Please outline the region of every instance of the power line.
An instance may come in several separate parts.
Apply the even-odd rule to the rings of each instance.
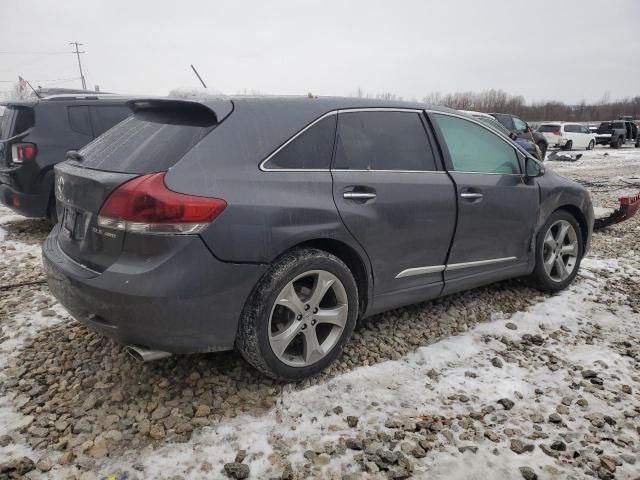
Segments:
[[[77,41],[73,42],[69,42],[70,45],[75,45],[75,52],[71,52],[76,54],[77,56],[78,63],[82,85],[83,89],[86,90],[86,85],[85,78],[83,73],[82,68],[80,57],[81,52],[82,53],[86,53],[84,51],[80,52],[78,48],[80,46],[84,44],[79,43]]]
[[[71,53],[67,51],[10,51],[0,51],[0,54],[15,55],[59,55]]]

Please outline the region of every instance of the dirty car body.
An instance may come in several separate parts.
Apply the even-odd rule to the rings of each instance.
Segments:
[[[44,264],[52,292],[78,321],[125,344],[178,353],[206,352],[233,348],[243,331],[238,320],[246,316],[256,292],[272,279],[284,258],[297,251],[328,253],[347,268],[357,287],[356,316],[361,317],[512,277],[528,276],[535,268],[536,235],[553,213],[563,209],[575,216],[583,246],[580,256],[587,250],[594,214],[585,188],[549,171],[511,143],[510,139],[459,112],[412,103],[340,98],[238,98],[195,101],[150,99],[128,102],[135,115],[80,151],[80,158],[56,165],[56,196],[63,216],[43,245]],[[166,220],[168,206],[149,221],[117,214],[120,202],[142,190],[149,191],[139,199],[143,203],[154,197],[215,210],[215,216],[192,221]],[[490,171],[474,171],[473,160],[457,142],[457,127],[468,131],[509,159]],[[414,150],[399,152],[389,146],[410,144]],[[359,136],[363,129],[380,133],[366,138]],[[395,128],[400,142],[387,135]]]

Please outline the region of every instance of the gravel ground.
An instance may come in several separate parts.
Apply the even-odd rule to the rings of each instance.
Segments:
[[[362,478],[518,478],[640,478],[640,394],[640,329],[640,218],[625,222],[596,235],[577,286],[559,296],[547,297],[517,281],[509,281],[386,313],[360,323],[340,362],[324,374],[296,385],[280,385],[258,375],[234,352],[174,357],[150,364],[135,363],[120,346],[75,323],[49,294],[41,272],[39,246],[49,229],[45,221],[23,219],[0,209],[0,477],[93,478],[113,474],[137,478],[246,478]],[[627,182],[640,184],[640,150],[597,148],[577,162],[548,162],[548,167],[588,185],[596,207],[616,206],[618,196],[640,190]],[[449,341],[475,344],[474,354],[437,366]],[[495,382],[509,386],[496,390]],[[415,359],[427,355],[428,362]]]

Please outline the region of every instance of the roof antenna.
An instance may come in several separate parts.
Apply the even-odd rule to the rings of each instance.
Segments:
[[[193,71],[205,89],[207,89],[207,87],[205,83],[192,63],[191,65],[190,65]]]
[[[23,79],[27,84],[33,91],[39,100],[43,98],[36,89],[33,88],[33,87],[28,80],[24,79]]]

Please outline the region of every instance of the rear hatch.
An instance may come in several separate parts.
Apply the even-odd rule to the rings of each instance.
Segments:
[[[542,124],[537,131],[543,135],[547,141],[547,142],[555,144],[561,135],[561,129],[560,125],[556,124]]]
[[[31,128],[35,125],[35,112],[32,104],[8,104],[0,121],[0,173],[7,173],[1,171],[14,167],[11,160],[12,156],[11,148],[14,143],[19,142],[24,135]]]
[[[72,153],[67,161],[56,165],[55,193],[58,203],[60,226],[58,234],[58,243],[63,252],[78,263],[96,272],[103,272],[122,254],[127,236],[135,235],[125,229],[106,226],[99,215],[110,195],[116,195],[125,184],[129,185],[147,174],[166,171],[176,163],[219,124],[218,116],[212,109],[198,102],[170,100],[149,100],[145,99],[128,102],[135,113],[83,148],[76,154]]]

